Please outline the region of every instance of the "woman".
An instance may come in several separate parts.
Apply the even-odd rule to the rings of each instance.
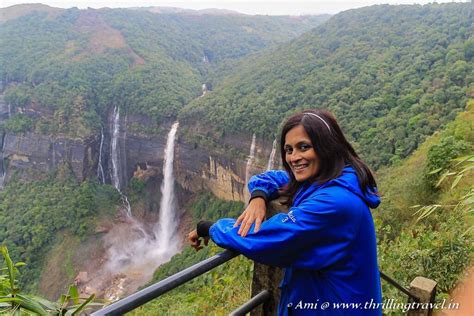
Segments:
[[[190,243],[198,251],[201,247],[201,236],[207,244],[209,237],[219,246],[234,250],[257,262],[285,268],[285,274],[281,284],[281,295],[278,315],[357,314],[381,315],[381,291],[377,259],[375,231],[370,209],[378,206],[380,200],[376,192],[376,183],[370,170],[361,160],[346,139],[332,114],[323,110],[309,110],[291,116],[284,125],[281,136],[281,155],[285,171],[269,171],[251,178],[248,185],[251,196],[250,204],[238,219],[221,219],[215,223],[200,221],[196,229],[189,234]],[[286,196],[289,209],[288,214],[280,213],[263,222],[266,209],[266,203],[279,195]]]

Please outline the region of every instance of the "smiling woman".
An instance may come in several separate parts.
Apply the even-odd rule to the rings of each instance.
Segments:
[[[284,125],[281,136],[281,156],[285,170],[271,171],[252,177],[248,184],[251,198],[247,208],[238,219],[221,219],[215,223],[204,221],[199,222],[196,229],[189,234],[189,242],[197,250],[202,249],[200,237],[204,238],[205,245],[210,238],[219,246],[237,251],[257,262],[285,268],[285,274],[280,286],[281,296],[278,311],[278,315],[343,315],[348,314],[381,315],[381,292],[377,258],[375,230],[370,210],[381,203],[377,193],[375,180],[369,168],[360,159],[343,134],[335,118],[330,112],[322,110],[309,110],[291,116]],[[265,221],[266,205],[268,201],[279,196],[286,196],[286,203],[290,208],[288,213],[280,213]]]
[[[318,170],[319,160],[314,149],[311,144],[311,141],[303,126],[300,125],[290,130],[286,136],[286,140],[284,148],[285,150],[285,160],[290,167],[297,181],[299,182],[307,180],[317,173]]]

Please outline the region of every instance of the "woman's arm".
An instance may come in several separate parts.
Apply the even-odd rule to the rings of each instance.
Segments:
[[[246,236],[251,226],[255,223],[254,233],[258,232],[262,223],[265,219],[266,215],[266,203],[278,196],[278,190],[287,184],[289,180],[288,174],[284,171],[280,170],[271,170],[264,173],[251,177],[248,184],[248,188],[251,196],[249,204],[242,214],[237,219],[234,225],[234,227],[240,226],[238,232],[242,237]]]
[[[252,176],[249,181],[248,185],[248,189],[251,195],[251,200],[256,197],[261,197],[268,201],[273,199],[278,196],[278,190],[286,185],[289,181],[289,177],[286,171],[280,170],[271,170],[260,174]]]
[[[249,233],[245,239],[239,235],[233,219],[221,219],[211,226],[209,232],[212,240],[219,246],[237,251],[251,259],[265,264],[284,267],[289,265],[300,257],[308,249],[317,249],[317,256],[312,257],[312,266],[316,269],[325,267],[339,260],[345,249],[354,238],[361,217],[360,209],[349,202],[352,197],[341,188],[333,190],[325,190],[306,200],[296,207],[292,207],[288,214],[279,213],[263,223],[258,233]]]

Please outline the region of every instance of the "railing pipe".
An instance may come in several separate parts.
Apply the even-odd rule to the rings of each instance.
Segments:
[[[239,254],[229,250],[225,250],[225,251],[198,263],[167,278],[159,282],[154,284],[108,306],[93,313],[92,316],[115,315],[121,315],[134,309],[169,291],[190,280],[230,260]]]
[[[402,292],[412,299],[416,302],[420,301],[419,300],[419,299],[402,286],[390,277],[385,274],[381,271],[380,272],[380,276],[385,280]]]
[[[262,304],[270,298],[270,294],[266,289],[255,296],[238,308],[229,314],[229,316],[243,316],[245,315],[261,304]]]

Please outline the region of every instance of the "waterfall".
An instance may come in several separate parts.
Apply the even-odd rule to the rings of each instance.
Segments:
[[[256,136],[257,135],[253,134],[250,148],[250,152],[247,161],[245,175],[244,199],[247,203],[250,197],[247,189],[247,185],[249,181],[250,177],[251,169],[254,163],[255,157]]]
[[[104,185],[105,183],[105,177],[104,170],[102,164],[102,153],[103,149],[104,137],[103,127],[101,127],[101,137],[99,151],[98,165],[97,172],[97,177]]]
[[[115,188],[120,192],[120,188],[119,163],[119,155],[117,147],[118,147],[118,140],[120,128],[120,112],[118,107],[116,106],[114,109],[113,129],[111,145],[112,147],[112,182]]]
[[[206,94],[208,90],[207,91],[207,86],[205,82],[203,85],[202,83],[202,93],[201,97],[205,95]]]
[[[91,278],[90,286],[96,288],[104,284],[110,284],[105,280],[115,280],[119,279],[127,282],[128,289],[133,291],[150,280],[156,267],[168,261],[179,249],[180,238],[177,232],[178,222],[175,216],[176,208],[174,193],[173,163],[174,157],[174,144],[179,122],[175,122],[168,134],[163,163],[163,173],[164,177],[161,188],[162,196],[159,214],[159,221],[152,226],[147,223],[141,223],[137,218],[128,217],[125,222],[116,224],[107,234],[104,238],[105,246],[107,250],[107,261],[102,270],[94,271],[95,277]],[[120,284],[111,283],[108,288],[109,292],[104,295],[107,299],[116,299],[124,294],[123,289]],[[114,114],[114,131],[112,140],[114,144],[113,151],[117,151],[118,109]],[[118,155],[113,153],[114,160]]]
[[[6,140],[6,134],[4,130],[2,133],[1,131],[1,145],[0,160],[1,158],[0,165],[0,188],[3,188],[6,175],[6,165],[5,160],[4,151]],[[2,117],[2,122],[5,112],[5,103],[3,94],[0,94],[0,108],[1,112],[0,114]],[[8,108],[8,119],[12,118],[11,117],[11,107],[10,103],[7,104]]]
[[[164,178],[161,187],[161,191],[162,195],[161,199],[159,217],[159,221],[156,226],[157,238],[160,250],[166,253],[175,253],[178,249],[178,239],[176,235],[178,225],[177,220],[175,215],[176,211],[176,207],[174,193],[174,179],[173,172],[174,148],[175,138],[179,123],[175,122],[168,134],[164,155],[163,168],[163,174]]]
[[[6,139],[6,135],[4,132],[2,135],[2,145],[0,158],[1,160],[0,171],[0,188],[3,188],[6,175],[6,169],[4,155],[4,151]]]
[[[114,186],[120,194],[123,203],[126,209],[126,213],[128,217],[132,216],[130,203],[129,202],[127,196],[123,194],[121,190],[120,171],[119,150],[119,146],[118,142],[120,130],[120,112],[117,106],[114,109],[113,129],[111,145],[112,149],[111,155],[112,157],[112,182]]]
[[[268,162],[267,166],[267,170],[272,170],[274,166],[274,162],[276,150],[277,140],[276,138],[273,142],[272,149]]]
[[[52,155],[52,168],[55,168],[56,164],[56,157],[55,144],[56,144],[54,140],[51,145]]]
[[[254,134],[253,133],[252,139],[249,156],[248,157],[246,167],[246,174],[245,176],[246,182],[247,184],[250,178],[250,170],[254,162],[255,158],[256,135]]]

